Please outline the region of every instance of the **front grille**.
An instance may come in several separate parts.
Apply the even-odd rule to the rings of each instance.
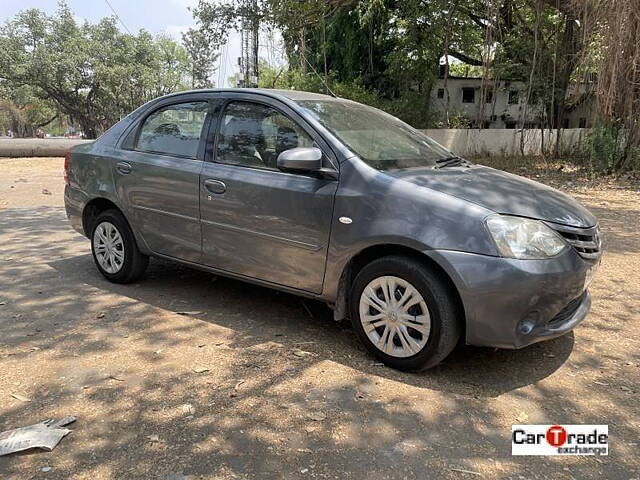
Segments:
[[[548,326],[553,327],[559,325],[563,323],[571,317],[577,310],[587,294],[585,290],[582,295],[573,300],[568,304],[554,317],[548,322]]]
[[[563,236],[568,243],[576,250],[579,255],[586,259],[594,260],[600,257],[602,245],[599,227],[584,228],[579,228],[564,226],[554,224],[550,226]]]

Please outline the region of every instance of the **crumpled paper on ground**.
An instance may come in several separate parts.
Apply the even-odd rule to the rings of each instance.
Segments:
[[[57,421],[52,419],[48,420],[29,426],[7,431],[0,433],[0,456],[6,455],[34,448],[38,448],[50,451],[61,441],[61,439],[72,431],[63,427],[73,422],[77,419],[72,416],[67,416]]]

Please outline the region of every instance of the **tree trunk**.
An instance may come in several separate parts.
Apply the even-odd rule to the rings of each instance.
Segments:
[[[305,75],[307,71],[306,56],[306,34],[304,26],[300,33],[300,63],[302,71]]]
[[[86,117],[82,117],[77,119],[82,129],[83,137],[87,139],[96,139],[98,135],[99,131],[99,127],[97,123],[91,118]]]
[[[560,155],[560,148],[563,122],[566,112],[566,98],[572,75],[579,61],[578,55],[582,49],[581,29],[576,22],[577,18],[572,12],[567,11],[564,15],[565,19],[564,23],[564,27],[558,60],[559,70],[556,77],[556,86],[557,96],[554,108],[554,125],[557,130],[557,136],[554,155],[557,159]]]
[[[259,37],[260,21],[257,15],[253,20],[252,24],[253,36],[253,45],[251,45],[251,51],[253,67],[254,72],[253,70],[252,74],[255,79],[255,86],[257,87],[259,83]]]

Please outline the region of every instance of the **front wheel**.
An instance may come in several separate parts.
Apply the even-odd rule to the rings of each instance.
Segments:
[[[129,283],[138,279],[144,272],[148,265],[149,258],[141,253],[138,248],[132,231],[123,215],[118,210],[108,210],[99,214],[93,224],[91,238],[93,255],[96,266],[105,278],[114,283]]]
[[[402,370],[422,370],[435,366],[450,354],[460,338],[461,330],[455,299],[449,287],[439,276],[416,260],[400,256],[391,256],[372,261],[361,270],[354,281],[350,299],[351,319],[356,332],[366,348],[388,366]]]

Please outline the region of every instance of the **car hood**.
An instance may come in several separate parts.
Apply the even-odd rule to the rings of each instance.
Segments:
[[[410,169],[384,172],[396,178],[468,201],[498,213],[527,217],[570,226],[585,228],[594,226],[597,222],[596,218],[573,198],[555,189],[528,179],[484,166],[473,166],[436,169]]]

